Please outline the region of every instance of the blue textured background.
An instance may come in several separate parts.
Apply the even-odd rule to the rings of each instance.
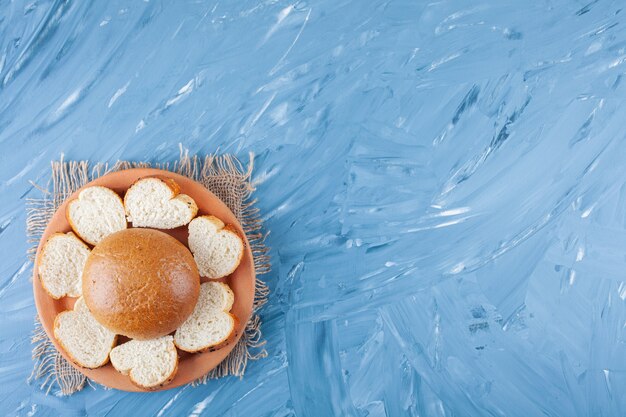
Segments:
[[[10,416],[107,415],[313,416],[625,416],[626,412],[626,12],[624,1],[417,1],[215,1],[84,2],[0,0],[0,412]],[[251,364],[244,379],[229,378],[198,387],[144,395],[90,388],[69,398],[45,394],[25,381],[32,368],[29,339],[35,315],[25,233],[25,199],[39,194],[27,181],[47,182],[50,161],[64,152],[67,158],[109,162],[121,158],[160,161],[176,159],[179,141],[193,152],[232,152],[245,159],[249,150],[257,154],[255,178],[272,249],[271,300],[262,313],[269,357]]]

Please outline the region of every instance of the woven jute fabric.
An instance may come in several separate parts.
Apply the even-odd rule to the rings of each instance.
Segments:
[[[240,221],[251,245],[257,277],[253,314],[242,337],[227,358],[208,374],[193,382],[192,385],[203,384],[209,380],[231,375],[243,377],[249,360],[256,360],[266,356],[260,327],[261,323],[258,311],[267,300],[269,290],[259,276],[270,271],[270,263],[261,221],[253,196],[254,188],[251,182],[251,175],[253,167],[252,153],[247,167],[232,155],[189,156],[188,152],[181,149],[181,155],[178,161],[162,163],[119,161],[114,164],[97,163],[93,165],[86,161],[67,161],[62,158],[51,163],[51,179],[47,187],[36,186],[42,194],[41,198],[28,200],[27,231],[31,245],[29,256],[33,259],[40,239],[50,219],[58,207],[75,191],[92,180],[110,172],[132,168],[158,168],[181,174],[199,182],[223,201]],[[29,381],[37,381],[46,393],[54,390],[63,395],[71,395],[92,383],[81,373],[69,364],[57,350],[44,331],[37,317],[32,339],[34,368]]]

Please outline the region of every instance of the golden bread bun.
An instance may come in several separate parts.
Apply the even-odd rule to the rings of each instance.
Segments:
[[[113,233],[102,240],[91,252],[86,262],[83,272],[83,296],[86,304],[94,317],[104,326],[117,334],[140,340],[151,339],[166,335],[177,329],[192,313],[198,299],[200,283],[198,270],[192,255],[186,247],[172,236],[154,229],[130,228]]]

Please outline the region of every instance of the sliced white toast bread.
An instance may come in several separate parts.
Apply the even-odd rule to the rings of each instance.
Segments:
[[[105,365],[108,361],[111,350],[115,344],[117,336],[96,321],[89,311],[82,297],[76,301],[73,311],[64,311],[57,315],[54,324],[54,336],[61,345],[67,354],[79,365],[86,368],[96,368]]]
[[[71,231],[66,234],[62,233],[55,233],[46,241],[41,250],[38,271],[42,286],[47,293],[54,299],[59,299],[66,296],[73,297],[79,297],[82,293],[82,272],[86,261],[90,251],[86,244],[76,237]]]
[[[197,214],[198,208],[194,200],[186,194],[180,194],[180,188],[171,178],[148,177],[136,181],[127,191],[124,198],[124,202],[127,218],[133,227],[146,227],[162,229],[171,229],[188,224]]]
[[[188,243],[190,249],[194,256],[200,275],[212,279],[217,279],[231,274],[238,266],[243,256],[244,246],[243,241],[237,232],[235,228],[230,225],[225,225],[221,220],[214,216],[199,216],[191,221],[188,227],[189,234]]]
[[[234,334],[237,321],[236,317],[229,313],[234,301],[234,294],[227,284],[219,282],[206,282],[201,285],[198,301],[192,314],[177,330],[174,335],[174,342],[179,349],[189,352],[196,352],[219,347],[228,342]]]
[[[159,338],[148,340],[132,340],[116,347],[110,353],[111,362],[115,369],[123,374],[128,375],[133,383],[138,386],[147,389],[155,388],[169,383],[174,377],[178,368],[178,355],[173,340],[172,336],[168,335]]]
[[[127,228],[123,203],[119,195],[112,190],[108,188],[100,186],[91,186],[83,190],[79,193],[78,198],[69,202],[66,211],[66,217],[75,233],[82,239],[91,245],[95,245],[110,234]]]

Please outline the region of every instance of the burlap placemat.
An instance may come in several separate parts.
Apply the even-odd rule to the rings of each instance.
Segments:
[[[40,239],[51,217],[64,200],[79,188],[92,180],[110,172],[137,167],[153,167],[172,171],[198,181],[223,201],[240,221],[251,245],[257,277],[253,314],[240,340],[228,357],[217,368],[191,384],[205,384],[208,380],[231,375],[243,377],[248,361],[267,356],[260,329],[258,310],[267,300],[269,292],[266,284],[259,279],[259,275],[269,272],[270,268],[268,249],[264,244],[265,236],[262,232],[262,223],[252,195],[254,191],[251,181],[253,158],[252,153],[247,168],[232,155],[208,155],[203,157],[191,156],[181,148],[181,155],[178,161],[171,163],[156,163],[120,161],[112,165],[100,163],[91,166],[88,161],[66,161],[62,159],[52,162],[51,180],[46,188],[35,186],[43,193],[41,198],[28,200],[27,232],[31,246],[29,256],[33,259]],[[29,381],[38,380],[42,389],[49,393],[51,389],[57,388],[63,396],[82,390],[89,381],[60,355],[36,318],[34,332],[32,336],[34,368]]]

